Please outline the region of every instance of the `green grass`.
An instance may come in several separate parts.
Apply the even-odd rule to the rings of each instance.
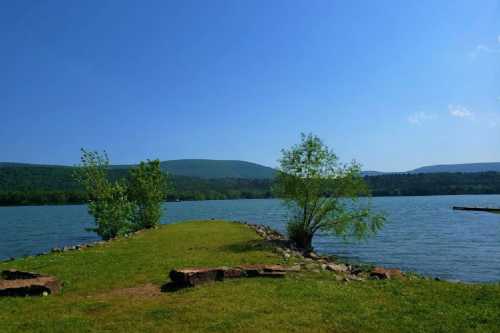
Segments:
[[[279,331],[302,332],[500,332],[500,284],[468,285],[417,279],[398,281],[337,282],[332,273],[298,273],[282,279],[253,278],[231,280],[168,293],[158,293],[160,286],[167,281],[168,272],[174,267],[236,265],[246,263],[283,263],[281,258],[260,243],[255,233],[246,227],[236,223],[200,221],[170,225],[136,235],[130,239],[123,239],[85,250],[33,257],[0,264],[0,269],[16,268],[56,275],[65,283],[62,294],[32,298],[0,298],[0,332],[83,332],[106,331],[129,332],[219,332],[223,331],[254,332]]]

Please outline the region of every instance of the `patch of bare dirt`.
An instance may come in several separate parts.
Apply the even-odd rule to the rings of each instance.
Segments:
[[[96,295],[97,298],[122,297],[143,298],[162,296],[161,287],[150,283],[144,285],[135,287],[114,289],[102,294]]]

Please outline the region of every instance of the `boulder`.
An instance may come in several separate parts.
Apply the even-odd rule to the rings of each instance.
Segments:
[[[224,279],[224,274],[222,269],[216,268],[185,268],[187,269],[172,270],[169,275],[171,279],[176,285],[183,286],[189,286],[191,287],[208,282],[221,281]]]
[[[242,266],[232,268],[232,267],[205,268],[199,267],[194,268],[176,269],[172,270],[169,274],[172,283],[179,287],[193,287],[197,285],[210,282],[221,281],[227,279],[245,277],[283,277],[288,272],[300,270],[300,267],[287,267],[279,265],[242,265]]]
[[[0,280],[0,296],[38,296],[59,293],[61,286],[59,282],[55,277],[42,275],[37,273],[19,271],[17,270],[6,270],[1,273],[2,280]]]
[[[306,255],[307,258],[312,258],[310,259],[317,260],[322,258],[314,252],[310,251],[312,252],[308,252]]]
[[[386,279],[399,278],[403,277],[403,273],[398,269],[388,269],[381,267],[375,267],[370,273],[370,277],[378,279]]]
[[[339,273],[347,272],[348,271],[348,267],[346,265],[342,264],[340,264],[330,263],[326,265],[326,269],[332,271]]]

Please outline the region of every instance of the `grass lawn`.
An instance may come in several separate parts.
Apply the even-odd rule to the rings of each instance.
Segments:
[[[169,269],[191,266],[230,266],[247,263],[283,263],[282,258],[259,244],[257,234],[244,225],[219,221],[199,221],[170,225],[88,249],[33,257],[0,264],[0,269],[15,268],[54,275],[64,282],[63,292],[58,295],[29,298],[0,298],[0,332],[93,332],[97,331],[136,332],[217,332],[226,331],[249,332],[285,331],[296,332],[500,332],[500,284],[480,285],[457,284],[427,280],[339,282],[331,272],[318,273],[306,272],[293,274],[283,279],[252,278],[231,280],[168,293],[159,292],[160,286],[167,282]]]

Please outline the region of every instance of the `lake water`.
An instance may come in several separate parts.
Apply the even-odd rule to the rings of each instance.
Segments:
[[[327,235],[320,235],[316,239],[314,245],[318,252],[338,255],[354,262],[359,261],[416,272],[435,277],[473,282],[500,281],[500,215],[480,212],[454,211],[450,208],[454,205],[500,207],[500,195],[475,195],[469,196],[389,197],[373,198],[374,209],[386,212],[387,221],[382,231],[374,237],[360,243],[347,241]],[[84,229],[93,226],[93,220],[87,213],[86,206],[81,205],[73,206],[48,206],[0,207],[0,260],[43,252],[52,248],[89,242],[99,239],[96,235]],[[166,213],[161,223],[172,223],[186,220],[205,219],[211,218],[244,221],[269,225],[283,232],[286,221],[286,211],[279,200],[269,199],[260,200],[238,200],[165,203]]]

